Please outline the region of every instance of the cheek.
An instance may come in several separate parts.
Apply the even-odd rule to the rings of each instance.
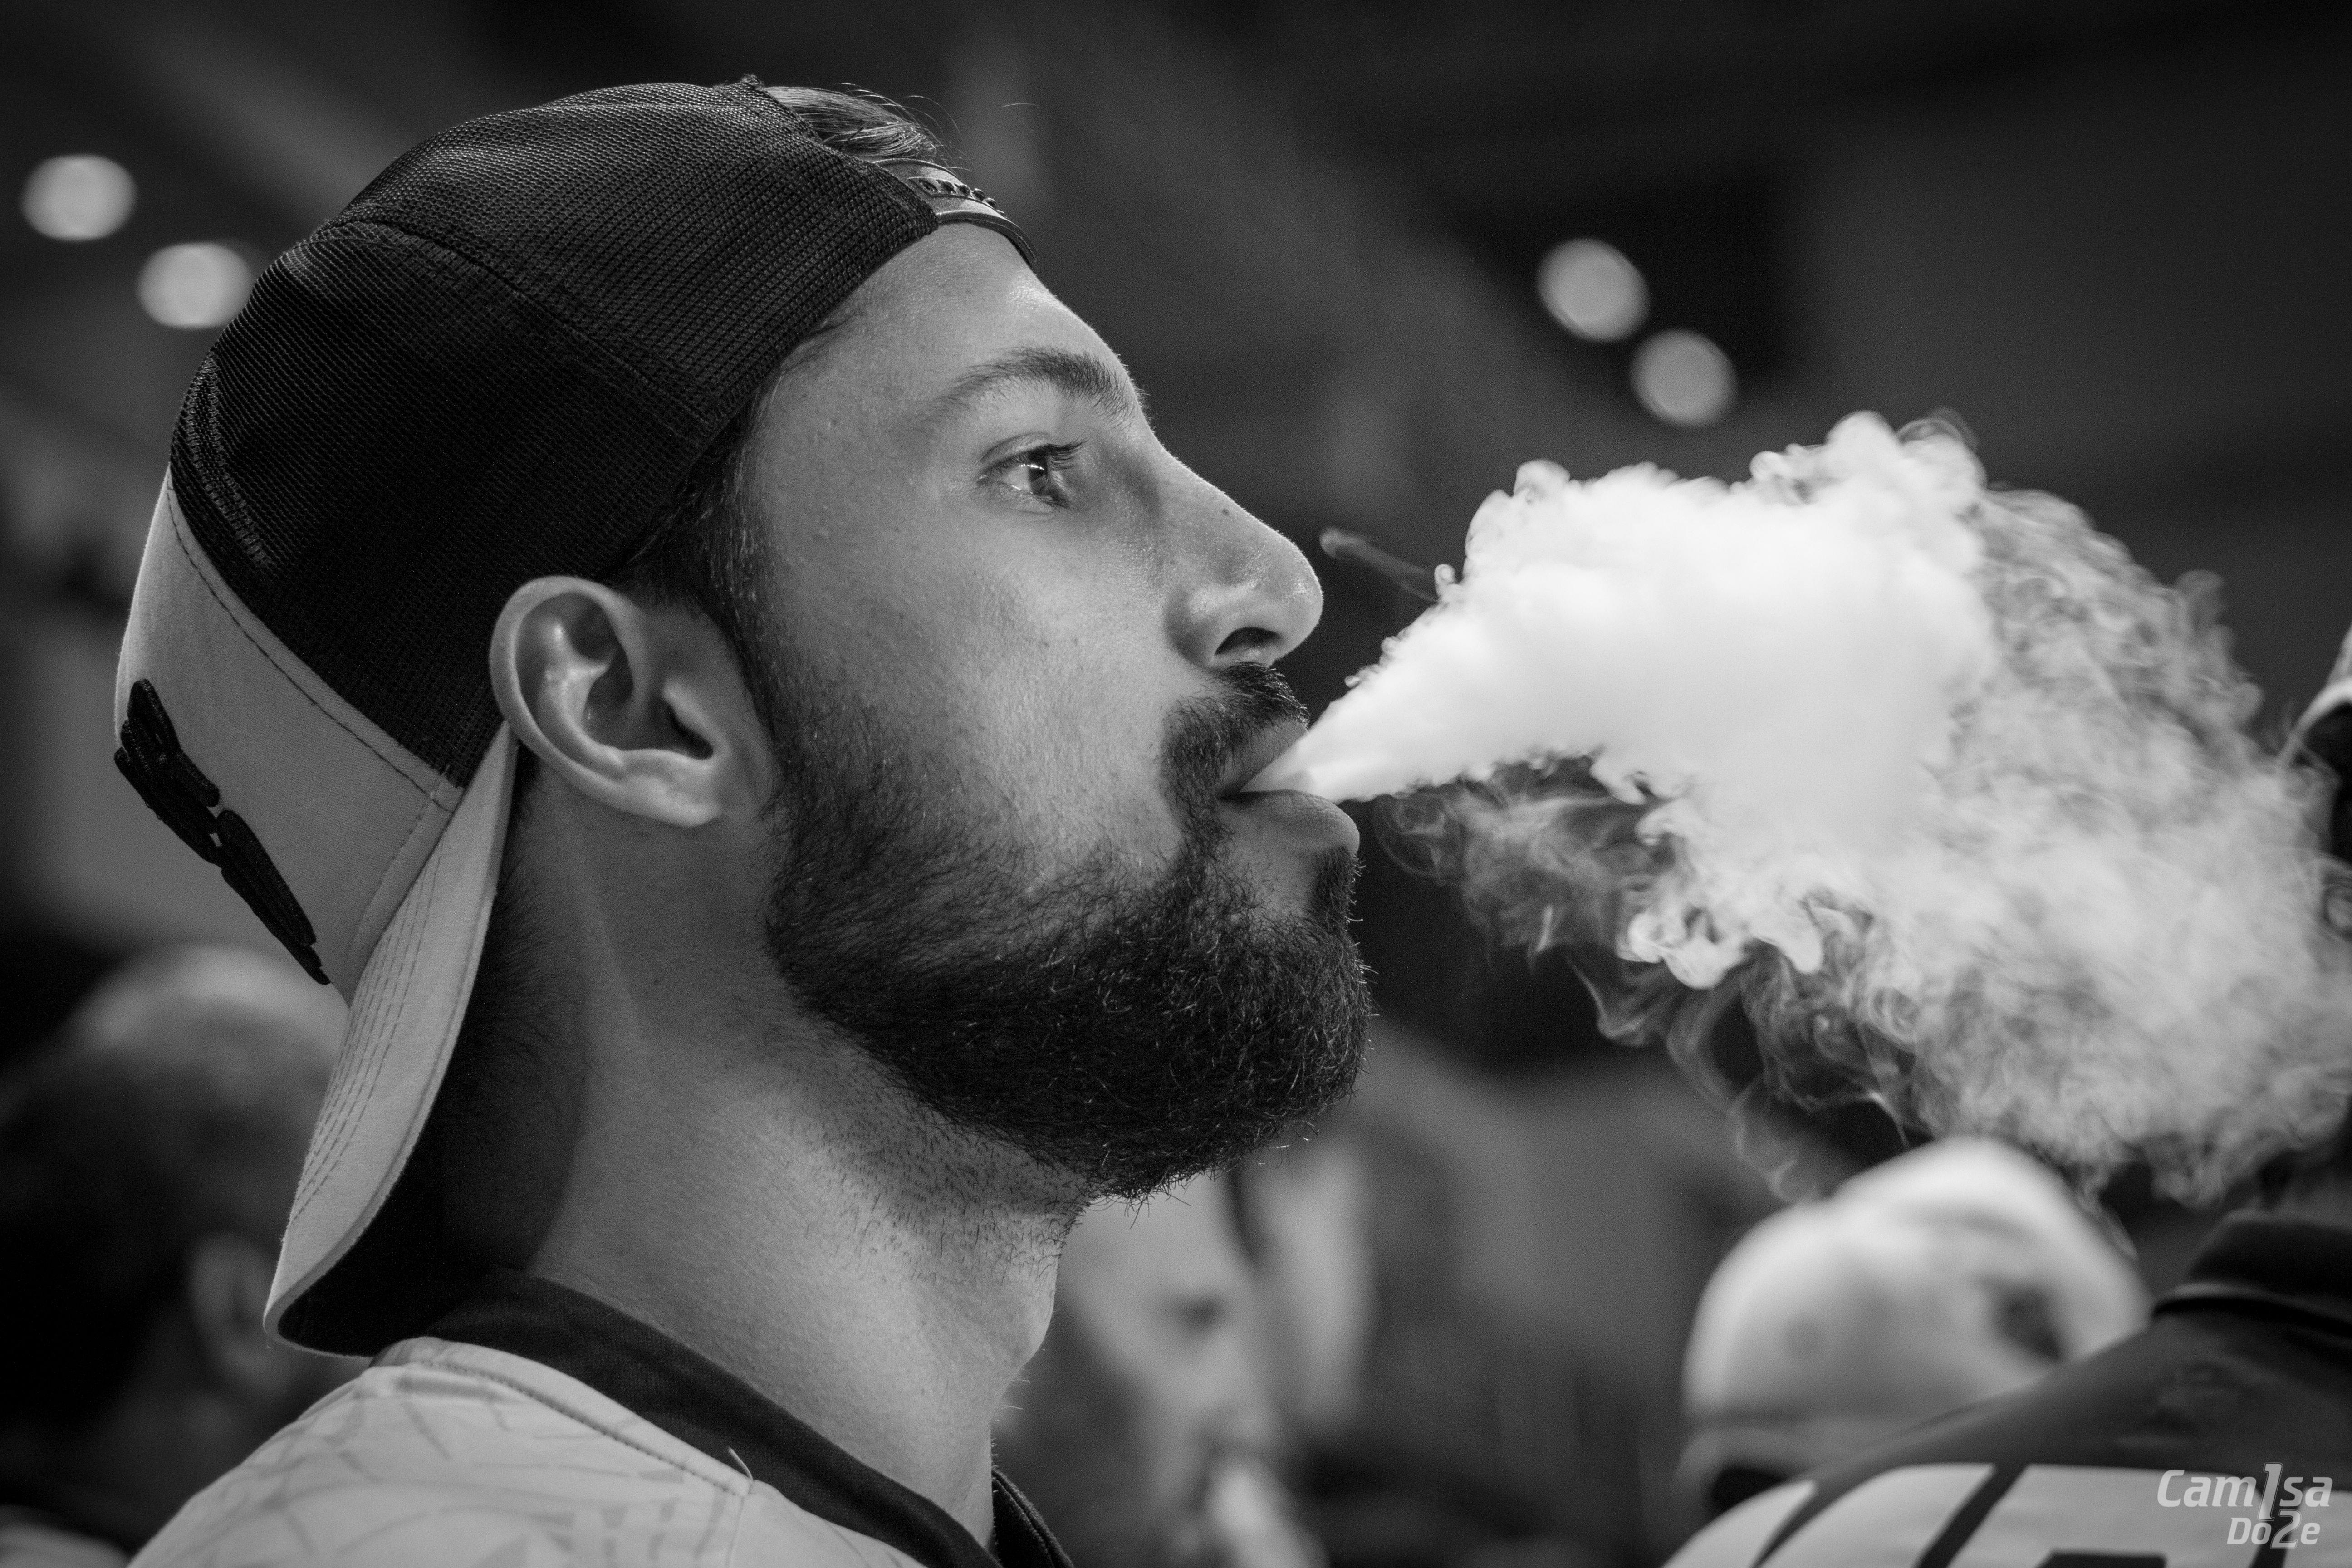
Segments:
[[[1002,639],[981,635],[973,650],[970,701],[990,720],[979,744],[991,777],[1012,782],[1020,798],[1055,816],[1071,836],[1091,846],[1111,838],[1150,855],[1163,837],[1173,842],[1161,781],[1161,756],[1168,704],[1172,700],[1161,655],[1141,626],[1090,624],[1086,617],[1030,620]]]
[[[1011,823],[1024,841],[1052,847],[1058,860],[1087,856],[1108,844],[1131,848],[1138,862],[1157,862],[1174,850],[1178,835],[1160,782],[1166,716],[1187,689],[1188,672],[1167,639],[1146,570],[1123,562],[1076,574],[1066,564],[905,552],[828,593],[786,588],[794,643],[881,714],[905,743],[933,758],[968,802]]]

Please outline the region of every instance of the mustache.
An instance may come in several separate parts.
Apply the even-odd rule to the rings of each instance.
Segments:
[[[1284,676],[1270,666],[1243,663],[1214,672],[1220,692],[1187,700],[1171,716],[1163,750],[1163,770],[1170,796],[1189,816],[1214,818],[1214,805],[1223,782],[1242,752],[1275,726],[1306,723],[1310,715]]]

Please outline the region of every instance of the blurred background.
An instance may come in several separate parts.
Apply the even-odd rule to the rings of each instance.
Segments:
[[[1203,0],[771,5],[747,0],[226,0],[188,4],[0,3],[0,1049],[25,1049],[119,959],[163,940],[269,943],[243,904],[153,820],[113,771],[108,711],[116,643],[180,393],[256,272],[417,138],[458,119],[621,80],[735,79],[872,88],[930,119],[1037,241],[1045,279],[1129,358],[1175,452],[1309,550],[1327,581],[1325,629],[1288,666],[1318,708],[1419,605],[1383,576],[1314,550],[1337,527],[1422,565],[1454,559],[1476,501],[1539,455],[1586,476],[1632,461],[1735,477],[1758,449],[1819,438],[1846,411],[1957,416],[1997,480],[2066,495],[2161,576],[2212,570],[2273,733],[2321,682],[2352,601],[2352,10],[2278,0]],[[1675,1479],[1684,1342],[1708,1272],[1762,1215],[1904,1147],[1872,1110],[1780,1116],[1787,1145],[1742,1162],[1725,1120],[1657,1058],[1604,1042],[1571,975],[1488,949],[1449,900],[1372,851],[1362,927],[1384,1011],[1381,1050],[1344,1130],[1367,1282],[1357,1395],[1299,1417],[1289,1472],[1335,1564],[1543,1568],[1657,1561],[1698,1519]],[[2110,1196],[2160,1289],[2200,1225],[2124,1185]]]

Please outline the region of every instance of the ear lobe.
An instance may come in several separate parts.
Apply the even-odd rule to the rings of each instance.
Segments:
[[[716,632],[690,611],[641,605],[615,590],[581,578],[550,577],[530,581],[511,595],[493,634],[489,662],[494,693],[509,727],[550,771],[593,800],[625,814],[678,827],[698,827],[740,807],[746,795],[741,770],[747,757],[740,679]]]

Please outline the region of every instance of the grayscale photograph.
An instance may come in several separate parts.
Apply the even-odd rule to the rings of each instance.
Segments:
[[[2301,0],[0,0],[0,1568],[2352,1568],[2352,6]]]

